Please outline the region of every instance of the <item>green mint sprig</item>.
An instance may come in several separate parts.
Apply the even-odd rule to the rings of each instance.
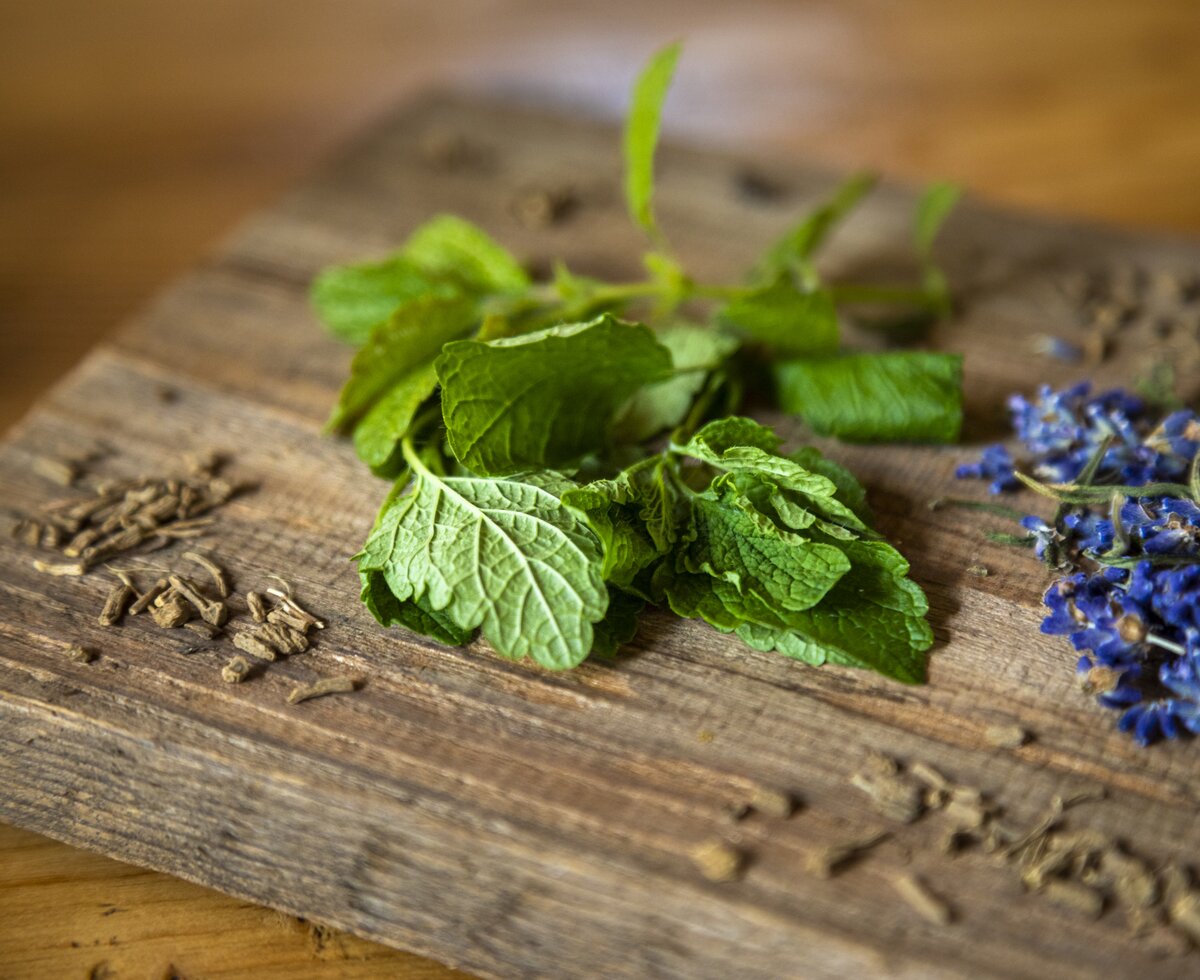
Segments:
[[[359,347],[328,427],[352,436],[358,455],[379,475],[397,480],[358,559],[364,602],[376,618],[458,646],[481,634],[500,655],[562,670],[593,654],[610,654],[632,637],[643,605],[653,603],[735,634],[749,645],[815,664],[826,662],[868,668],[905,682],[920,682],[931,637],[925,599],[902,557],[870,529],[864,490],[852,475],[811,447],[784,456],[772,431],[736,414],[743,389],[766,368],[781,408],[801,415],[814,431],[857,441],[953,441],[961,424],[961,359],[935,352],[852,353],[842,349],[842,308],[869,305],[908,321],[945,315],[950,305],[946,280],[932,259],[933,242],[958,193],[946,184],[933,187],[919,201],[912,231],[920,281],[890,285],[826,283],[815,266],[820,247],[876,184],[870,175],[856,175],[769,247],[740,283],[699,283],[672,255],[654,213],[654,162],[663,105],[681,49],[673,43],[654,55],[635,86],[624,139],[626,201],[631,216],[651,240],[643,280],[610,284],[558,266],[549,282],[534,282],[510,254],[482,230],[457,217],[439,216],[416,230],[400,250],[383,261],[325,269],[313,284],[313,304],[334,335]]]

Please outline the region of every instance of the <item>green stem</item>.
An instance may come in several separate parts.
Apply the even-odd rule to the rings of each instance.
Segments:
[[[401,443],[402,455],[410,467],[418,476],[430,479],[436,479],[429,469],[422,462],[413,445],[411,434],[406,434],[402,439]]]

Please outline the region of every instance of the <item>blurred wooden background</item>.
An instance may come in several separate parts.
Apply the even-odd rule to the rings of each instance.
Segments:
[[[285,189],[371,119],[428,86],[453,87],[561,105],[617,118],[638,64],[660,42],[683,35],[688,46],[668,108],[668,130],[676,136],[848,168],[868,166],[903,179],[950,178],[993,200],[1055,213],[1195,234],[1200,230],[1200,12],[1195,0],[999,0],[985,5],[946,0],[712,0],[554,4],[541,0],[105,0],[1,0],[0,5],[0,426],[7,426],[102,333],[136,308],[154,288],[195,261],[233,222]],[[449,977],[441,967],[348,937],[333,936],[204,890],[0,826],[0,975],[7,977]]]

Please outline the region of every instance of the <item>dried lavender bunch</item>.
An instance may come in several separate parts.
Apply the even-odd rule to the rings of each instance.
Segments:
[[[1143,745],[1186,733],[1200,733],[1200,418],[1190,409],[1177,410],[1160,419],[1145,401],[1120,388],[1094,396],[1086,382],[1056,393],[1044,385],[1032,401],[1016,394],[1009,401],[1013,427],[1027,454],[1022,464],[1047,484],[1018,471],[1005,445],[989,446],[977,462],[958,467],[957,477],[989,479],[992,494],[1026,485],[1060,502],[1052,521],[1031,514],[1020,521],[1036,554],[1061,573],[1044,595],[1048,614],[1040,627],[1046,634],[1065,635],[1081,655],[1076,666],[1086,690],[1103,706],[1120,712],[1117,726]]]

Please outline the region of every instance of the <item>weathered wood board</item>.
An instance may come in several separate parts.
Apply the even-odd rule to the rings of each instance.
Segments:
[[[517,109],[436,99],[406,111],[370,136],[318,179],[236,233],[223,249],[71,373],[0,446],[0,501],[24,513],[59,492],[30,469],[36,455],[78,455],[109,446],[95,470],[109,476],[167,472],[185,450],[211,446],[231,453],[235,473],[259,485],[224,508],[212,544],[244,591],[280,573],[329,624],[313,649],[236,686],[219,679],[229,644],[183,653],[193,643],[140,618],[103,630],[95,618],[111,579],[99,572],[79,580],[41,577],[19,543],[0,543],[0,819],[494,976],[1194,976],[1199,959],[1153,959],[1112,913],[1097,922],[1024,893],[1016,874],[983,854],[943,855],[936,815],[906,827],[887,825],[846,782],[872,748],[931,765],[990,794],[1017,821],[1033,821],[1055,794],[1102,785],[1109,799],[1071,812],[1069,821],[1117,835],[1152,860],[1189,859],[1200,843],[1200,780],[1192,743],[1139,750],[1077,688],[1070,650],[1037,632],[1043,572],[1028,556],[983,541],[977,515],[927,509],[934,496],[980,492],[954,483],[951,472],[973,449],[827,447],[864,479],[883,529],[901,546],[930,597],[937,640],[928,686],[906,687],[842,668],[815,669],[751,651],[703,626],[654,612],[621,658],[559,675],[496,659],[481,645],[453,651],[376,625],[358,604],[353,554],[385,490],[355,461],[350,447],[319,432],[350,355],[323,335],[306,306],[307,281],[324,263],[386,252],[422,219],[448,209],[474,219],[535,264],[560,255],[582,273],[634,276],[641,244],[621,210],[614,130]],[[1061,283],[1073,271],[1136,261],[1149,270],[1196,269],[1200,246],[1030,220],[968,205],[950,221],[941,251],[965,308],[932,342],[965,352],[971,440],[1000,435],[1002,396],[1040,380],[1072,381],[1083,371],[1032,354],[1035,336],[1077,332],[1077,314]],[[770,203],[739,194],[733,157],[667,148],[661,165],[660,219],[699,277],[731,276],[834,179],[780,163],[764,170],[782,189]],[[891,265],[906,236],[910,192],[886,187],[839,236],[828,260],[831,271]],[[560,225],[532,229],[515,218],[514,202],[529,186],[575,187],[582,204]],[[895,835],[868,858],[828,882],[805,871],[810,853],[883,827]],[[697,843],[725,838],[749,856],[744,878],[724,885],[704,881],[688,857]],[[957,910],[953,925],[931,926],[895,896],[891,880],[914,871]],[[366,678],[361,691],[291,706],[283,698],[294,683],[338,671]],[[792,818],[728,815],[760,786],[788,790],[803,804]],[[1098,375],[1127,380],[1148,367],[1152,352],[1131,332]],[[436,133],[463,134],[477,149],[449,168],[430,165],[429,140]],[[1016,721],[1035,736],[1016,750],[989,746],[987,726]],[[63,653],[71,641],[100,649],[96,663],[75,665]],[[1195,351],[1193,334],[1173,340],[1179,362]]]

